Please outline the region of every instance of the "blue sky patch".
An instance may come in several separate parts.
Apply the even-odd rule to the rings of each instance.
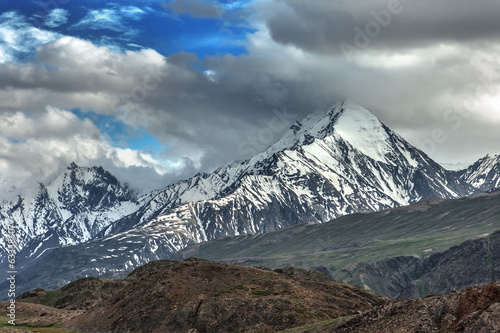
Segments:
[[[245,22],[242,9],[248,2],[226,0],[217,3],[220,7],[207,17],[199,17],[182,12],[177,13],[162,6],[165,1],[123,1],[119,3],[87,0],[77,2],[73,1],[56,6],[58,1],[44,2],[36,2],[29,4],[22,2],[0,2],[0,12],[4,13],[0,18],[0,27],[4,24],[3,36],[0,29],[0,43],[4,43],[11,31],[31,35],[10,44],[12,60],[32,59],[35,47],[64,35],[88,40],[99,46],[108,46],[114,51],[136,50],[142,48],[151,48],[166,56],[182,51],[195,53],[201,58],[210,55],[219,55],[228,54],[238,55],[246,53],[245,43],[247,35],[256,31]],[[213,6],[211,1],[205,4]],[[11,13],[7,17],[5,13]]]
[[[156,138],[150,135],[144,127],[134,128],[124,123],[113,116],[108,115],[98,114],[92,111],[83,111],[79,109],[72,109],[71,112],[77,116],[80,120],[89,119],[101,130],[101,134],[108,139],[111,144],[116,147],[127,148],[150,152],[154,154],[159,154],[166,148],[160,144]]]

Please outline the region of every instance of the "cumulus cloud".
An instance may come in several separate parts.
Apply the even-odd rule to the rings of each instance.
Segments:
[[[387,2],[358,3],[341,1],[277,1],[265,0],[254,3],[254,15],[246,17],[256,31],[248,35],[245,45],[247,53],[237,56],[227,54],[200,58],[196,54],[180,52],[165,57],[153,50],[117,52],[81,39],[66,37],[39,43],[33,61],[21,64],[7,63],[0,66],[0,107],[3,156],[0,160],[4,176],[13,173],[15,181],[41,179],[74,160],[80,164],[101,164],[124,180],[145,188],[162,187],[172,180],[191,176],[198,171],[210,171],[233,160],[247,158],[269,146],[296,120],[318,108],[324,108],[343,97],[354,100],[370,110],[389,126],[436,159],[445,162],[471,162],[487,153],[498,153],[500,114],[500,60],[495,55],[500,53],[500,44],[492,33],[495,22],[483,7],[473,8],[465,1],[435,3],[431,1],[401,2],[404,8],[370,45],[357,52],[349,62],[337,45],[342,42],[353,43],[356,26],[362,27],[374,17],[369,11],[387,9]],[[143,128],[165,148],[157,155],[114,145],[91,120],[78,118],[68,111],[76,108],[108,115],[134,129]],[[197,13],[194,9],[183,6],[200,3],[175,1],[170,4],[171,11]],[[493,13],[497,7],[497,2],[478,0]],[[45,161],[42,167],[22,166],[37,158]],[[268,129],[271,120],[279,121],[279,128]],[[477,30],[472,29],[474,20],[478,21]],[[42,147],[56,147],[53,153]],[[455,34],[445,26],[456,27]],[[455,22],[462,18],[462,28]],[[462,35],[460,30],[474,30]]]
[[[157,188],[165,174],[177,172],[174,167],[169,166],[169,161],[164,161],[145,152],[113,146],[101,134],[100,130],[88,119],[80,119],[74,114],[65,110],[51,107],[47,107],[45,112],[32,116],[22,112],[0,114],[0,198],[8,198],[33,186],[35,180],[47,184],[73,161],[83,165],[103,165],[109,170],[123,177],[122,179],[134,187],[145,191]],[[142,179],[125,176],[126,172],[132,170],[149,176]]]
[[[71,108],[77,107],[94,110],[103,113],[111,113],[119,102],[125,100],[135,86],[140,85],[148,72],[154,72],[159,68],[165,65],[164,57],[152,50],[144,50],[136,52],[114,53],[107,47],[98,47],[89,42],[70,37],[65,37],[37,48],[37,57],[38,61],[25,64],[6,64],[0,67],[0,95],[5,98],[2,104],[2,108],[10,110],[43,110],[43,105],[52,104],[62,107]],[[32,91],[39,91],[33,95]]]

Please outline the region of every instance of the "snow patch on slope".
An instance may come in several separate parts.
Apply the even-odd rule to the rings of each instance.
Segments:
[[[346,141],[359,151],[376,161],[386,162],[385,155],[391,151],[390,140],[389,136],[382,124],[375,116],[360,106],[351,104],[345,107],[348,108],[348,112],[343,112],[335,125],[335,131]]]

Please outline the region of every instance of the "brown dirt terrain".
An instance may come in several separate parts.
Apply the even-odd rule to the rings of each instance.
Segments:
[[[294,268],[272,271],[265,269],[222,264],[204,260],[191,258],[181,262],[164,260],[152,262],[136,269],[124,280],[111,281],[92,278],[81,279],[55,291],[37,289],[18,297],[24,301],[54,305],[60,309],[49,307],[45,305],[16,302],[17,321],[41,327],[63,322],[56,330],[33,330],[37,332],[64,332],[62,328],[79,332],[160,332],[164,333],[175,332],[195,333],[210,332],[275,332],[284,330],[288,333],[362,332],[379,333],[476,332],[481,333],[500,332],[500,282],[417,300],[390,300],[350,285],[332,281],[317,271],[308,271]],[[4,328],[0,332],[29,332],[29,330],[14,331],[12,327]]]
[[[336,323],[315,329],[299,331],[303,333],[321,333],[332,332],[345,333],[350,332],[357,333],[361,332],[380,333],[392,332],[405,333],[451,332],[484,333],[500,332],[500,281],[477,287],[471,287],[460,291],[442,295],[431,296],[420,300],[400,300],[375,308],[342,323]]]
[[[58,309],[43,305],[16,301],[16,321],[15,319],[16,326],[11,325],[6,323],[8,318],[1,322],[5,323],[4,327],[0,327],[0,333],[7,332],[11,333],[24,332],[48,332],[55,331],[55,328],[47,328],[57,323],[62,323],[67,321],[76,316],[80,315],[84,311],[71,311]],[[5,315],[6,311],[5,310],[9,303],[7,302],[0,302],[0,306],[3,310],[1,314]],[[23,327],[28,325],[34,327],[33,330],[21,329],[18,327]],[[35,327],[40,327],[44,328],[43,330],[39,329],[35,329]]]
[[[152,262],[135,270],[125,279],[125,283],[113,293],[100,301],[91,309],[65,323],[65,328],[86,332],[251,332],[273,332],[288,328],[333,318],[356,314],[377,305],[385,304],[389,300],[357,287],[332,281],[319,272],[296,269],[282,270],[278,272],[257,268],[252,268],[223,264],[197,259],[188,259],[181,262],[164,260]]]

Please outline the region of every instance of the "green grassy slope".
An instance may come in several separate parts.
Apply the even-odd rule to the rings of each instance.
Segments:
[[[306,268],[325,266],[336,279],[344,279],[363,264],[397,256],[408,255],[424,256],[443,251],[468,239],[481,237],[500,229],[500,193],[453,200],[424,201],[413,205],[375,213],[349,215],[320,225],[301,225],[266,234],[252,235],[221,239],[191,247],[178,254],[177,258],[193,256],[214,260],[232,262],[244,265],[263,266],[275,268],[292,266]]]

